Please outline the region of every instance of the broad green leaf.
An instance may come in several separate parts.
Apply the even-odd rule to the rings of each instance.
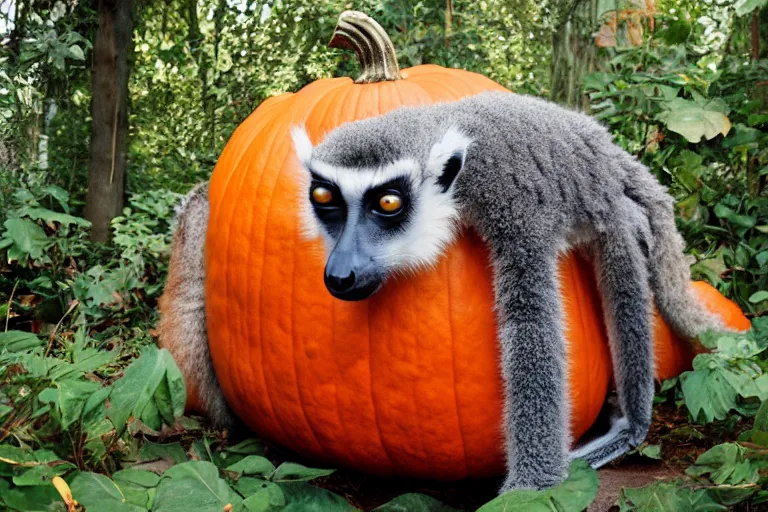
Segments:
[[[749,302],[754,303],[758,303],[768,299],[768,291],[764,290],[763,290],[756,292],[749,297]]]
[[[247,498],[242,502],[248,512],[261,512],[282,510],[286,503],[286,498],[279,484],[259,479],[247,477],[240,478],[234,488]]]
[[[619,504],[620,512],[665,512],[669,511],[682,512],[704,512],[725,511],[727,508],[714,502],[703,489],[695,491],[683,486],[681,482],[655,482],[649,486],[641,488],[623,488],[619,496]]]
[[[40,401],[54,404],[59,415],[62,428],[66,429],[80,418],[86,404],[90,396],[100,389],[100,384],[86,380],[67,379],[58,382],[44,394],[40,394]]]
[[[45,234],[41,227],[27,219],[8,219],[3,223],[7,231],[5,235],[12,240],[13,244],[8,250],[9,259],[21,259],[28,257],[36,260],[42,257],[44,251],[50,246],[52,242]],[[11,249],[14,249],[13,255]]]
[[[13,483],[18,486],[37,486],[50,485],[51,479],[55,476],[61,476],[77,467],[72,464],[64,461],[60,461],[55,465],[50,465],[46,463],[42,463],[36,466],[32,466],[21,474],[13,477]]]
[[[478,512],[498,512],[515,510],[521,512],[550,512],[555,510],[559,512],[580,512],[587,508],[597,495],[598,483],[597,472],[591,468],[585,460],[577,460],[571,463],[568,478],[561,484],[550,489],[538,491],[530,490],[509,491],[501,495],[479,508]]]
[[[347,512],[358,511],[352,506],[342,497],[330,491],[302,482],[296,482],[294,483],[283,483],[279,485],[284,494],[286,503],[285,507],[281,509],[281,512]]]
[[[762,432],[768,432],[768,400],[764,400],[761,405],[755,417],[753,428],[754,430]]]
[[[727,116],[723,113],[724,107],[720,100],[712,100],[703,104],[681,98],[676,98],[664,104],[666,110],[658,115],[659,119],[672,131],[681,134],[690,142],[697,143],[703,138],[709,140],[720,134],[727,135],[731,127],[731,123]]]
[[[121,512],[139,512],[148,510],[144,507],[141,507],[128,502],[128,501],[119,488],[112,480],[103,475],[87,472],[76,474],[70,485],[73,497],[88,510],[100,511],[98,510]]]
[[[768,0],[737,0],[734,5],[735,13],[740,17],[750,14],[757,10],[761,9],[767,5],[768,5]]]
[[[191,506],[198,512],[221,512],[225,506],[230,505],[237,507],[242,503],[242,499],[224,480],[220,478],[216,466],[209,462],[201,461],[192,461],[176,465],[166,470],[158,487],[154,502],[153,511],[158,512],[189,512]]]
[[[257,439],[251,438],[240,442],[233,446],[225,448],[224,451],[229,453],[249,455],[264,455],[264,447],[262,442]]]
[[[69,48],[69,56],[77,60],[85,60],[85,56],[83,52],[82,48],[76,45],[71,45]]]
[[[271,475],[275,472],[275,466],[267,459],[263,457],[254,455],[249,455],[243,459],[227,467],[226,470],[246,475],[254,475],[264,477]]]
[[[715,214],[719,217],[725,219],[731,223],[741,228],[750,228],[754,226],[756,222],[755,218],[751,216],[739,214],[721,203],[718,203],[714,208]]]
[[[709,473],[711,481],[718,485],[726,484],[731,485],[752,484],[757,483],[760,478],[759,471],[763,468],[768,466],[768,460],[749,457],[747,449],[735,443],[723,443],[712,448],[698,457],[695,464],[687,469],[686,473],[693,476],[701,476]]]
[[[22,213],[34,220],[41,220],[44,222],[49,224],[56,223],[64,225],[74,225],[82,227],[90,227],[91,223],[85,219],[67,214],[57,212],[44,208],[36,208],[28,207],[21,210]]]
[[[310,468],[297,463],[285,462],[280,465],[274,472],[269,479],[276,482],[308,481],[317,478],[330,475],[336,471],[333,469],[324,469]]]
[[[160,477],[154,473],[147,471],[131,469],[127,469],[116,472],[112,475],[113,479],[128,502],[142,507],[149,508],[151,507],[154,495],[154,488],[160,483]]]
[[[0,478],[0,505],[5,505],[5,507],[0,507],[1,510],[18,511],[43,511],[56,510],[55,504],[61,504],[61,498],[53,485],[25,487],[10,487],[5,490],[1,484],[3,482]]]
[[[643,456],[649,458],[657,460],[661,459],[661,444],[656,444],[654,445],[641,445],[638,449],[638,453]]]
[[[187,461],[187,457],[184,448],[178,443],[167,443],[161,444],[145,440],[143,445],[140,450],[139,455],[141,461],[151,461],[160,459],[168,461],[174,464],[180,464]]]
[[[43,342],[38,336],[32,333],[23,331],[11,330],[12,331],[0,332],[0,353],[9,352],[22,352],[33,348],[42,346]]]
[[[415,493],[409,493],[397,497],[389,502],[374,509],[374,512],[457,512],[457,509],[448,506],[432,497],[423,494]]]
[[[123,428],[130,416],[134,416],[156,431],[162,427],[160,409],[178,416],[182,415],[186,397],[181,375],[170,354],[167,350],[150,345],[142,353],[125,371],[123,377],[114,384],[110,397],[109,417],[117,429]],[[156,396],[157,389],[164,384],[167,388]],[[162,403],[159,407],[158,400]]]

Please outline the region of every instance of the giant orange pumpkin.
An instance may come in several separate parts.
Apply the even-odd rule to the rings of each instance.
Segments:
[[[380,474],[449,479],[502,473],[501,390],[488,254],[481,240],[471,232],[465,233],[434,270],[391,282],[370,300],[350,304],[332,298],[323,285],[324,256],[320,242],[302,238],[298,216],[300,194],[295,178],[297,164],[288,130],[303,122],[315,144],[340,124],[378,115],[403,105],[426,104],[504,88],[485,77],[465,71],[425,64],[398,72],[392,45],[377,23],[358,13],[343,13],[332,44],[354,47],[361,59],[362,77],[356,82],[348,78],[322,79],[293,94],[284,94],[265,101],[236,130],[218,162],[210,184],[210,222],[206,244],[207,266],[206,299],[211,356],[222,388],[234,412],[259,435],[302,454],[335,464]],[[591,426],[603,405],[611,376],[611,364],[594,277],[588,263],[574,252],[564,257],[561,266],[562,295],[566,304],[573,438],[577,439]],[[688,366],[692,354],[666,332],[657,341],[669,358],[662,363],[666,377]]]

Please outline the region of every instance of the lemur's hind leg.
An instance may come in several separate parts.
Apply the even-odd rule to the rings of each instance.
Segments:
[[[557,252],[553,244],[544,241],[547,237],[530,241],[524,233],[534,233],[533,238],[540,234],[538,228],[514,233],[500,235],[503,242],[494,247],[492,237],[490,241],[495,255],[495,288],[505,399],[504,430],[506,442],[507,477],[501,490],[545,488],[560,482],[567,476],[569,439],[569,410],[566,389],[565,339],[562,324],[562,309],[559,288]]]
[[[159,345],[171,352],[184,377],[188,395],[188,401],[204,412],[217,425],[228,427],[235,426],[235,420],[228,407],[222,393],[211,362],[206,329],[205,300],[205,241],[209,216],[208,183],[197,186],[185,197],[177,215],[177,224],[173,239],[168,276],[163,296],[160,300]],[[194,396],[198,403],[194,405]]]
[[[602,294],[620,409],[619,415],[611,419],[611,427],[607,433],[571,452],[571,459],[583,458],[596,468],[608,463],[643,442],[650,427],[654,392],[653,353],[651,326],[651,308],[652,300],[645,252],[647,248],[637,240],[638,233],[626,227],[600,235],[596,244],[596,269]]]

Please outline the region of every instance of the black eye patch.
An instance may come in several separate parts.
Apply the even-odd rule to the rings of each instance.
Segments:
[[[338,186],[334,183],[311,171],[312,180],[309,189],[309,199],[317,216],[323,223],[330,224],[342,223],[346,217],[346,204]],[[316,188],[321,188],[330,192],[331,196],[329,202],[319,203],[314,199],[313,194]]]
[[[402,227],[413,205],[413,198],[411,184],[410,180],[406,176],[401,176],[370,189],[364,194],[362,203],[368,216],[377,222],[382,228],[389,229],[394,229]],[[380,202],[381,198],[388,195],[395,195],[401,200],[401,206],[396,212],[388,212],[382,209]]]

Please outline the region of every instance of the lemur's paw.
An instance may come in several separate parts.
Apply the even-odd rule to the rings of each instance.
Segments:
[[[514,478],[508,475],[500,489],[498,494],[502,494],[509,491],[520,490],[540,490],[550,488],[563,482],[567,477],[567,469],[563,474],[555,475],[539,473],[529,478]]]
[[[631,423],[628,429],[628,442],[633,448],[638,446],[644,442],[646,438],[650,428],[650,421],[646,422],[636,423],[638,422]]]

